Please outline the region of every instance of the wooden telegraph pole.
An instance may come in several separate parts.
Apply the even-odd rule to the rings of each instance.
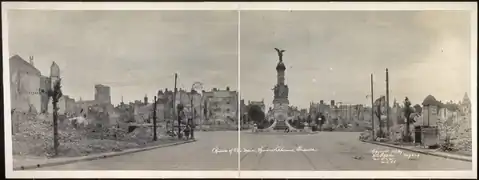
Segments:
[[[371,81],[370,79],[371,83],[371,106],[372,104],[371,110],[372,126],[372,135],[374,141],[375,138],[375,131],[374,127],[375,129],[374,122],[374,98],[373,83],[373,74],[371,74]]]
[[[178,137],[180,140],[182,136],[181,135],[181,112],[183,109],[184,108],[182,104],[181,103],[177,105],[177,114],[178,130]]]
[[[390,121],[389,104],[389,81],[388,68],[386,68],[386,107],[387,123],[386,121],[387,129],[387,133],[389,136],[390,132]]]
[[[173,114],[172,114],[173,116],[171,117],[172,129],[172,133],[174,130],[174,120],[176,116],[176,109],[175,105],[176,101],[177,85],[177,73],[175,73],[174,80],[174,89],[172,105]]]
[[[156,115],[157,116],[156,112],[157,108],[157,96],[154,96],[153,111],[153,134],[154,132],[153,137],[153,141],[157,141],[157,124],[156,119],[157,119]]]
[[[194,121],[195,115],[195,110],[193,106],[193,100],[194,96],[193,91],[194,93],[193,89],[193,85],[195,84],[193,84],[191,89],[190,98],[190,110],[191,118],[191,122],[186,123],[190,125],[190,129],[191,137],[194,138],[194,137],[193,133],[194,134],[193,130],[195,125]]]

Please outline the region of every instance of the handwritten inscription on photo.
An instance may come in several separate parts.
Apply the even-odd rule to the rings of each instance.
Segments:
[[[395,164],[397,159],[397,158],[402,157],[409,159],[407,160],[412,160],[419,159],[420,155],[417,153],[410,153],[402,151],[397,149],[393,150],[389,149],[374,149],[371,151],[372,155],[372,159],[375,161],[379,161],[383,164]]]
[[[263,147],[255,148],[224,148],[216,147],[212,149],[212,153],[216,154],[227,153],[231,154],[236,153],[260,153],[258,154],[269,152],[315,152],[318,150],[314,148],[305,148],[301,146],[300,146],[293,148],[286,148],[281,146],[277,146],[273,148],[270,148],[262,146]]]

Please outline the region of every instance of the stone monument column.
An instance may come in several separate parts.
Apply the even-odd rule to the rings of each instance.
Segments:
[[[290,117],[288,115],[289,100],[288,99],[288,91],[289,91],[288,87],[285,83],[285,74],[286,66],[284,65],[282,57],[285,50],[281,50],[277,48],[274,49],[278,52],[279,61],[276,67],[277,75],[277,82],[274,88],[274,96],[273,105],[274,105],[272,110],[274,122],[270,128],[277,129],[279,130],[288,128],[293,129],[288,123],[287,121]]]

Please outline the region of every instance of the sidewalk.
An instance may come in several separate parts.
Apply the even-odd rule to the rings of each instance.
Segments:
[[[395,145],[387,143],[380,142],[374,141],[361,141],[364,142],[379,145],[384,146],[410,151],[423,154],[435,156],[450,159],[472,162],[472,156],[469,156],[456,154],[444,152],[434,149],[426,149],[414,146]]]
[[[86,156],[76,157],[65,157],[53,158],[31,157],[13,157],[13,170],[20,170],[37,169],[35,168],[54,166],[68,164],[83,161],[89,161],[99,159],[112,157],[122,155],[139,152],[159,148],[178,145],[197,141],[196,139],[194,140],[189,140],[169,143],[140,148],[136,148],[124,150],[125,151],[103,153]]]

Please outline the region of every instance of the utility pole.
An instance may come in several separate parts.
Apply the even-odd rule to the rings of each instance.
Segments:
[[[390,126],[390,121],[389,104],[389,79],[388,68],[386,68],[386,109],[387,119],[387,123],[386,121],[388,135],[390,134],[390,130],[389,132]]]
[[[349,123],[352,123],[353,122],[352,111],[352,107],[350,103],[348,109]]]
[[[180,140],[182,136],[181,135],[181,115],[184,108],[182,104],[178,104],[177,109],[178,112],[177,113],[178,130],[178,137]]]
[[[199,103],[199,112],[200,110],[199,121],[200,121],[199,124],[200,124],[199,129],[201,132],[202,128],[204,115],[203,106],[202,108],[203,104],[203,99],[204,95],[202,91],[201,97]]]
[[[186,123],[190,125],[190,129],[191,137],[194,138],[194,134],[193,130],[195,125],[194,121],[195,117],[195,110],[193,106],[194,91],[193,91],[194,89],[193,88],[194,84],[193,84],[191,89],[190,98],[190,108],[191,122],[189,121],[190,117]]]
[[[173,115],[171,121],[172,119],[171,124],[172,122],[172,131],[174,131],[174,118],[176,114],[175,108],[176,108],[175,106],[176,102],[177,86],[177,73],[175,73],[174,79],[175,77],[174,84],[174,89],[172,104]],[[178,125],[179,127],[179,124]]]
[[[157,114],[156,116],[157,104],[157,96],[154,96],[153,111],[153,133],[154,131],[153,137],[153,141],[157,141],[157,125],[156,118]]]
[[[371,81],[370,79],[371,83],[371,106],[372,104],[371,108],[371,112],[372,124],[372,135],[374,141],[375,138],[375,131],[374,127],[375,129],[374,122],[374,98],[373,83],[373,74],[371,74]]]

